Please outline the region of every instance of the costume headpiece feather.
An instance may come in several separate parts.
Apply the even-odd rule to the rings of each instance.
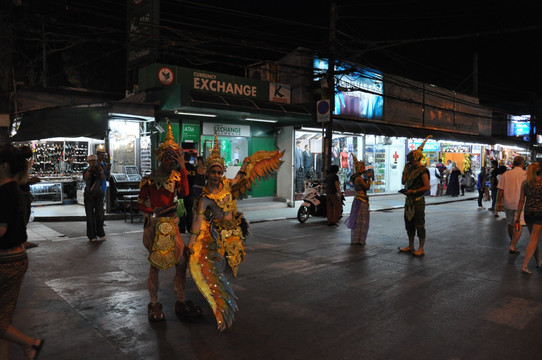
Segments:
[[[356,170],[356,172],[360,172],[360,169],[363,162],[364,165],[364,162],[362,161],[358,161],[357,157],[355,155],[351,155],[353,156],[354,165]]]
[[[429,134],[417,149],[411,151],[407,156],[407,160],[408,162],[417,161],[421,160],[423,157],[423,150],[424,146],[429,138],[433,136]]]

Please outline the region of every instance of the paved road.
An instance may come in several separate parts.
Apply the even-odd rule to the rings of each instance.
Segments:
[[[247,259],[240,269],[238,278],[232,280],[240,308],[233,327],[222,333],[218,332],[210,310],[189,279],[187,283],[188,297],[204,308],[205,320],[192,324],[181,323],[174,315],[173,271],[162,271],[160,296],[167,318],[165,323],[150,324],[145,316],[148,299],[145,283],[148,265],[141,241],[141,225],[109,220],[107,224],[108,241],[99,244],[86,242],[83,222],[33,223],[30,230],[44,235],[37,248],[29,250],[30,266],[22,288],[15,324],[27,333],[47,339],[40,360],[143,359],[504,359],[537,359],[542,318],[542,271],[535,269],[530,277],[519,273],[527,236],[520,240],[521,255],[508,255],[504,218],[495,218],[489,211],[478,210],[472,200],[427,207],[428,236],[425,257],[417,258],[397,253],[397,247],[407,243],[400,210],[372,212],[368,246],[349,246],[349,229],[326,227],[321,219],[313,219],[304,224],[289,220],[256,223],[252,225],[253,238],[247,243]],[[13,360],[23,356],[13,347]]]

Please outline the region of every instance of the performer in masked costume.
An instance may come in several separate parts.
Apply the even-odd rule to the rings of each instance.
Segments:
[[[429,172],[425,166],[420,163],[423,157],[422,149],[430,136],[428,136],[417,149],[411,151],[407,156],[407,163],[404,168],[402,176],[402,184],[406,187],[401,192],[406,195],[404,211],[404,217],[405,225],[409,241],[409,246],[404,248],[399,248],[399,252],[411,254],[415,256],[421,256],[425,254],[424,247],[426,237],[425,224],[425,200],[424,195],[426,191],[430,190]],[[414,240],[416,233],[419,239],[419,248],[415,251]]]
[[[182,320],[201,315],[201,309],[195,306],[189,301],[185,301],[185,290],[188,255],[185,251],[185,246],[178,229],[177,200],[188,195],[189,191],[188,187],[187,172],[185,168],[182,149],[174,140],[169,122],[165,140],[156,151],[156,156],[160,163],[158,168],[141,180],[139,196],[137,201],[139,209],[145,213],[145,220],[143,238],[143,243],[149,254],[150,269],[147,284],[151,301],[148,305],[148,320],[153,321],[161,321],[166,320],[161,305],[158,301],[159,279],[159,271],[175,266],[174,288],[177,294],[177,301],[175,307],[175,312]]]
[[[244,261],[246,255],[244,241],[248,234],[248,224],[241,213],[236,210],[236,199],[242,199],[255,181],[267,177],[276,173],[282,163],[280,159],[284,153],[279,151],[259,151],[245,159],[235,178],[229,179],[224,176],[225,169],[224,160],[221,156],[217,135],[210,155],[206,160],[207,181],[202,193],[195,206],[196,211],[191,230],[189,246],[192,254],[189,260],[189,267],[190,273],[199,290],[208,302],[216,318],[218,329],[222,331],[231,326],[234,318],[234,312],[238,310],[236,302],[236,297],[225,274],[225,269],[230,268],[235,278],[237,274],[239,265]]]
[[[356,193],[351,209],[350,215],[345,221],[346,226],[351,229],[351,245],[365,245],[369,227],[369,222],[370,218],[369,213],[369,200],[366,192],[370,189],[370,187],[372,180],[365,168],[365,163],[362,161],[358,161],[354,154],[353,156],[355,171],[350,180],[354,185]]]

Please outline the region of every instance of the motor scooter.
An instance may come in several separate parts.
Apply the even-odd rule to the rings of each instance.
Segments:
[[[307,182],[306,184],[304,193],[302,198],[303,202],[298,210],[297,214],[297,218],[300,223],[304,223],[308,220],[310,216],[320,216],[325,217],[327,216],[326,203],[326,196],[323,192],[322,180],[311,182]]]

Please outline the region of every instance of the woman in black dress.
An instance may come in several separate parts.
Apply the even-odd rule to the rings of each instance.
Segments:
[[[459,177],[461,174],[461,172],[457,166],[457,162],[452,162],[452,169],[449,176],[449,180],[446,195],[452,195],[450,196],[455,197],[459,196],[460,187],[459,186]]]

